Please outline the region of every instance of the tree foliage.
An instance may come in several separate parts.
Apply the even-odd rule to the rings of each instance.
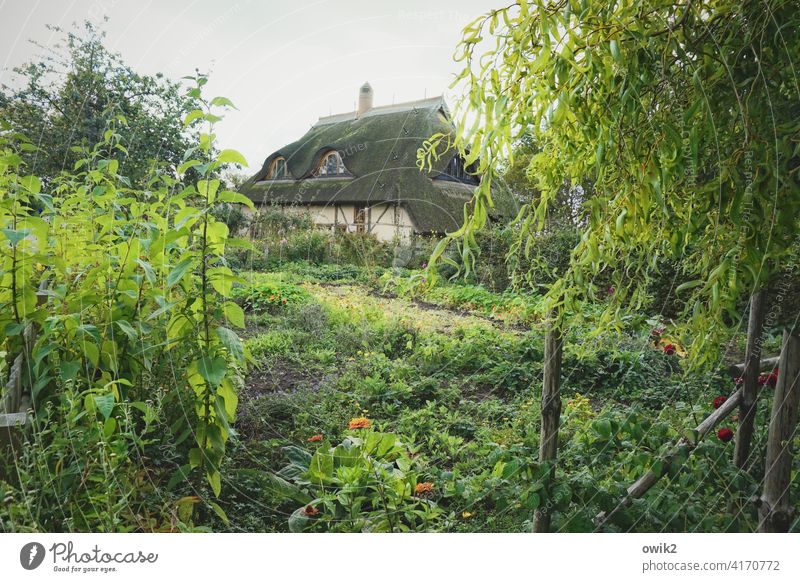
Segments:
[[[126,148],[113,151],[114,159],[126,162],[126,177],[135,180],[145,177],[153,161],[177,165],[194,137],[182,125],[183,115],[195,107],[193,98],[186,96],[178,83],[166,79],[160,74],[152,76],[138,74],[104,46],[104,34],[87,21],[80,30],[65,31],[57,27],[50,27],[53,32],[62,35],[62,42],[53,48],[37,45],[43,53],[38,59],[14,69],[17,77],[11,86],[3,86],[0,92],[0,115],[18,131],[28,136],[39,149],[22,155],[30,171],[47,180],[54,178],[63,170],[69,171],[82,156],[80,146],[92,146],[102,141],[104,132],[115,117],[122,114],[127,121],[126,125],[117,127]]]
[[[523,0],[480,17],[467,26],[455,57],[465,65],[455,82],[465,89],[455,146],[484,174],[463,227],[449,239],[463,238],[468,269],[474,233],[484,225],[502,159],[513,158],[513,144],[522,132],[531,130],[541,150],[529,163],[542,197],[525,208],[520,245],[543,226],[547,210],[566,178],[573,184],[591,178],[595,192],[587,207],[588,225],[573,254],[570,271],[550,288],[549,303],[571,310],[577,297],[595,298],[594,277],[611,270],[616,290],[603,319],[609,325],[620,318],[622,303],[639,307],[647,302],[647,284],[662,258],[679,259],[691,280],[675,290],[683,296],[697,363],[710,360],[728,325],[739,320],[740,299],[770,282],[789,256],[796,237],[800,207],[800,95],[794,63],[800,61],[800,12],[793,0],[625,0],[602,2],[591,0]],[[420,165],[449,145],[444,136],[434,136],[420,154]]]

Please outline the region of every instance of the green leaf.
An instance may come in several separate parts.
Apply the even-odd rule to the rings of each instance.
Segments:
[[[225,327],[218,327],[215,331],[222,344],[233,358],[238,362],[244,362],[244,351],[242,342],[238,335],[233,331]]]
[[[115,402],[113,393],[109,393],[102,395],[95,395],[94,398],[95,406],[96,404],[98,410],[105,419],[109,418],[113,410]]]
[[[675,293],[677,294],[685,290],[691,289],[701,285],[705,282],[701,280],[693,280],[680,285],[675,289]]]
[[[197,368],[198,372],[210,386],[216,387],[219,386],[223,379],[227,370],[227,365],[224,359],[220,358],[210,358],[206,356],[197,361]]]
[[[225,97],[217,96],[212,99],[210,103],[211,106],[223,106],[232,108],[237,109],[231,100]]]
[[[117,422],[115,418],[111,417],[106,419],[104,424],[104,428],[103,430],[105,438],[110,438],[115,431],[117,426]]]
[[[232,149],[226,149],[221,151],[217,157],[217,162],[222,163],[236,163],[241,165],[247,168],[248,165],[243,155],[237,151]]]
[[[147,262],[141,259],[137,258],[135,262],[141,266],[145,273],[145,277],[149,283],[154,283],[156,280],[156,275],[154,270],[152,266]]]
[[[114,322],[120,329],[131,341],[135,341],[137,339],[138,335],[135,329],[131,325],[130,323],[124,320],[118,320]]]
[[[329,482],[333,475],[334,466],[332,452],[326,447],[320,447],[314,454],[310,462],[307,474],[309,480],[318,484]]]
[[[307,469],[310,464],[313,455],[306,450],[291,444],[290,446],[283,447],[282,451],[292,464],[296,465],[305,469]]]
[[[186,127],[196,120],[204,117],[204,111],[196,109],[187,114],[184,119],[183,126]]]
[[[230,295],[233,284],[236,283],[247,284],[246,280],[240,277],[236,276],[230,268],[226,266],[221,266],[212,268],[207,271],[208,276],[212,285],[222,296],[227,297]]]
[[[223,202],[243,204],[249,208],[254,209],[255,207],[254,202],[244,195],[238,192],[228,191],[222,191],[218,197],[218,201]]]
[[[209,471],[206,475],[209,483],[215,496],[219,497],[221,490],[221,475],[219,471]]]
[[[15,246],[27,236],[31,231],[26,229],[20,230],[16,230],[5,228],[3,228],[2,231],[11,244],[11,246]]]
[[[610,40],[610,51],[615,61],[621,62],[621,56],[619,48],[619,44],[617,40]]]
[[[227,516],[223,509],[216,503],[210,500],[209,504],[214,512],[226,525],[230,525],[230,521]]]
[[[296,502],[305,504],[309,503],[312,499],[309,495],[305,493],[297,486],[270,472],[265,472],[265,476],[268,482],[268,489],[271,494],[275,494],[280,497],[290,499]]]
[[[80,368],[80,361],[62,361],[60,364],[60,372],[62,380],[66,382],[67,381],[75,379]]]
[[[167,277],[167,286],[171,287],[178,283],[190,269],[194,261],[194,257],[190,256],[185,258],[175,265],[173,269],[169,273]]]
[[[189,169],[201,165],[201,161],[194,159],[185,162],[181,164],[177,167],[177,174],[183,174]]]
[[[303,531],[309,520],[308,516],[305,515],[305,506],[301,506],[291,514],[288,520],[288,525],[290,533],[299,533]]]
[[[193,469],[198,467],[201,465],[203,457],[203,451],[198,448],[194,448],[189,451],[189,456],[188,456],[190,467]]]
[[[191,471],[191,465],[187,464],[180,467],[172,476],[169,481],[167,485],[167,490],[169,491],[173,489],[180,483],[186,480]]]
[[[23,188],[34,194],[38,194],[41,190],[42,185],[41,181],[38,177],[34,176],[24,176],[19,181]]]
[[[209,204],[214,202],[220,183],[219,179],[214,179],[210,180],[200,180],[197,184],[197,188],[200,195],[207,199]]]
[[[229,301],[224,303],[223,308],[223,312],[226,318],[235,326],[241,328],[245,328],[245,321],[244,312],[240,306],[235,303]]]
[[[599,419],[594,421],[592,425],[594,429],[601,437],[605,439],[609,439],[612,435],[612,429],[611,422],[607,419]]]

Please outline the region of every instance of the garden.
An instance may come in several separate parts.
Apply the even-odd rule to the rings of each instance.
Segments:
[[[68,76],[52,83],[45,62],[19,69],[24,88],[0,94],[0,532],[799,532],[800,303],[794,291],[800,281],[800,103],[789,63],[800,60],[800,37],[783,34],[799,17],[790,2],[770,0],[768,10],[751,2],[521,2],[481,15],[465,27],[454,58],[461,69],[453,84],[463,97],[451,133],[421,136],[416,165],[426,173],[441,156],[459,154],[480,178],[456,231],[379,240],[368,232],[341,232],[316,226],[310,216],[255,202],[239,191],[247,163],[241,152],[220,145],[218,129],[235,104],[208,91],[209,77],[198,72],[177,82],[137,74],[106,49],[93,29],[65,35]],[[520,213],[502,222],[493,211],[498,191],[513,193]]]

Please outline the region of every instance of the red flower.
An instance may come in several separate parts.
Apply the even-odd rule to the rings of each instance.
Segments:
[[[724,442],[728,442],[732,440],[734,435],[733,431],[728,428],[721,428],[717,433],[717,437]]]
[[[778,368],[774,368],[772,372],[767,376],[767,380],[766,381],[770,386],[774,388],[777,384],[778,376]]]
[[[714,409],[718,409],[721,405],[725,403],[727,399],[725,396],[717,396],[713,401],[713,405]]]
[[[303,512],[305,516],[310,517],[316,516],[319,512],[320,511],[311,505],[308,505],[304,508]]]
[[[735,377],[734,381],[736,385],[740,385],[743,384],[744,380],[743,376],[740,376],[736,378]]]
[[[307,439],[308,442],[317,442],[322,441],[324,437],[323,436],[322,434],[317,434],[312,436]]]
[[[778,368],[775,368],[771,373],[767,374],[763,374],[758,377],[758,384],[762,386],[767,385],[774,388],[776,386],[778,378]]]
[[[665,355],[671,356],[675,354],[676,353],[676,349],[675,345],[670,343],[671,344],[667,344],[663,347],[663,351]]]

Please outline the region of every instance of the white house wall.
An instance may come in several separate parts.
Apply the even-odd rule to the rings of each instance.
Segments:
[[[378,204],[370,209],[370,230],[379,240],[386,241],[391,240],[397,237],[404,240],[410,238],[413,233],[414,229],[412,221],[405,208],[401,205],[387,204]]]
[[[365,227],[381,241],[392,241],[395,237],[405,240],[409,239],[414,231],[413,223],[405,208],[400,205],[396,205],[389,203],[379,203],[367,209],[367,223]],[[308,215],[313,221],[315,225],[332,229],[336,226],[349,232],[354,232],[358,229],[355,224],[356,207],[351,204],[342,204],[340,205],[325,205],[291,206],[282,207],[283,212],[299,215]]]

